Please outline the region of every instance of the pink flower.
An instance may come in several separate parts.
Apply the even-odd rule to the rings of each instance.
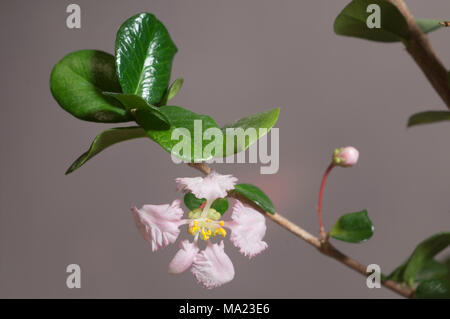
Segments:
[[[223,240],[219,244],[210,242],[216,236],[226,237],[227,232],[224,227],[231,230],[231,241],[239,249],[241,253],[251,258],[267,248],[267,243],[262,240],[265,234],[266,228],[264,216],[252,208],[244,205],[240,201],[236,201],[230,221],[220,220],[222,215],[210,207],[213,201],[218,198],[227,197],[227,192],[233,189],[237,179],[230,175],[222,175],[214,172],[204,178],[199,177],[193,178],[177,178],[179,188],[190,191],[198,198],[204,198],[208,201],[202,207],[189,212],[188,219],[182,219],[183,212],[179,206],[180,201],[176,200],[170,205],[144,205],[140,210],[133,206],[132,210],[138,227],[145,240],[152,243],[153,251],[175,242],[179,234],[179,226],[188,224],[188,233],[194,237],[193,243],[184,239],[180,244],[179,249],[169,265],[169,274],[180,274],[191,267],[191,271],[198,282],[208,289],[218,287],[234,279],[234,268],[230,259],[225,253]],[[200,252],[199,239],[206,241],[206,248]]]
[[[132,209],[133,215],[137,226],[141,234],[145,240],[152,244],[152,250],[155,251],[159,248],[175,242],[180,232],[179,227],[182,223],[181,222],[183,211],[180,207],[180,200],[173,200],[172,204],[158,205],[144,205],[141,209],[137,209],[134,205]]]
[[[336,148],[334,151],[333,156],[333,163],[338,166],[347,167],[355,165],[357,162],[359,157],[359,153],[357,149],[351,146],[347,146],[347,147]]]

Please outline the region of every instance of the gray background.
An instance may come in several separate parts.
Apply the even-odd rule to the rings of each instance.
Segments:
[[[406,129],[407,116],[422,110],[445,109],[442,102],[400,44],[382,44],[336,36],[332,28],[334,18],[349,1],[255,1],[173,1],[118,1],[76,1],[82,8],[82,30],[70,30],[65,27],[67,1],[2,1],[0,6],[1,60],[0,191],[0,297],[78,297],[221,298],[253,298],[353,297],[360,298],[397,297],[385,289],[368,289],[362,276],[323,256],[299,239],[269,221],[266,239],[270,248],[250,261],[226,240],[226,251],[235,263],[236,277],[231,283],[210,292],[201,288],[189,272],[176,276],[166,275],[168,263],[177,249],[175,245],[154,253],[137,232],[129,208],[134,205],[166,203],[182,195],[175,191],[174,177],[198,175],[195,170],[171,162],[168,154],[150,140],[142,139],[117,145],[101,154],[72,175],[64,176],[64,171],[74,159],[87,149],[93,137],[103,129],[112,126],[79,121],[61,109],[51,97],[48,82],[52,66],[67,53],[81,49],[100,49],[112,53],[117,28],[126,18],[140,11],[153,12],[168,28],[179,49],[175,59],[172,78],[185,77],[185,84],[173,103],[212,116],[221,124],[280,105],[280,169],[277,175],[260,176],[258,164],[215,165],[220,172],[234,174],[243,182],[256,183],[270,195],[279,212],[310,231],[317,233],[316,201],[320,179],[334,147],[354,144],[361,152],[357,167],[333,171],[326,189],[324,211],[327,229],[343,213],[367,208],[377,230],[369,242],[360,245],[335,243],[345,252],[365,263],[378,263],[386,274],[404,260],[418,242],[430,234],[448,229],[450,220],[449,189],[450,174],[449,125],[443,124]],[[449,0],[415,1],[406,2],[414,14],[424,18],[450,18]],[[450,29],[431,34],[432,44],[448,68],[450,63]],[[66,265],[78,263],[82,269],[82,289],[66,289]]]

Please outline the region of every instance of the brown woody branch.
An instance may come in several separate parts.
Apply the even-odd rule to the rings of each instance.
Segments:
[[[403,0],[386,0],[397,6],[400,12],[405,18],[408,25],[409,37],[406,49],[413,59],[423,72],[430,83],[449,109],[450,109],[450,89],[448,77],[448,71],[442,63],[432,47],[427,36],[422,31],[417,24],[413,16],[407,7]]]

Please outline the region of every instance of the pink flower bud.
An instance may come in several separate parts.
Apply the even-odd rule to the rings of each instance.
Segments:
[[[357,149],[351,146],[347,146],[347,147],[336,148],[334,151],[333,156],[333,163],[338,166],[347,167],[355,165],[357,162],[359,157],[359,153]]]

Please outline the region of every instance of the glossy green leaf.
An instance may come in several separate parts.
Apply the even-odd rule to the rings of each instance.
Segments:
[[[432,259],[430,259],[425,262],[420,270],[417,274],[414,279],[415,282],[420,282],[424,280],[433,279],[437,279],[445,277],[448,277],[450,274],[450,266]]]
[[[121,92],[121,88],[117,78],[113,56],[104,52],[92,50],[83,50],[70,53],[66,56],[54,66],[50,79],[50,88],[53,95],[62,108],[79,119],[96,122],[126,122],[132,120],[131,116],[126,111],[121,104],[112,98],[103,95],[102,91],[110,91]]]
[[[184,197],[184,202],[185,204],[191,211],[200,207],[206,200],[207,199],[198,199],[195,195],[191,193],[187,193]],[[217,198],[210,207],[214,209],[222,215],[226,212],[229,206],[228,200],[225,198]]]
[[[450,299],[450,281],[443,279],[428,279],[430,280],[425,280],[419,284],[414,293],[414,298],[421,299]]]
[[[169,101],[173,98],[174,98],[181,88],[184,82],[184,79],[182,78],[178,78],[173,82],[165,92],[163,97],[159,105],[167,105],[168,101]]]
[[[420,282],[424,280],[433,279],[450,278],[450,264],[447,262],[441,262],[434,259],[430,259],[425,261],[421,269],[417,273],[414,278],[414,282]],[[386,276],[386,279],[392,280],[400,283],[404,283],[404,273],[409,261],[409,259],[394,270],[390,275]]]
[[[163,106],[158,109],[169,119],[171,125],[169,129],[160,126],[150,112],[146,112],[139,108],[136,113],[136,120],[138,124],[146,130],[148,136],[157,143],[174,156],[184,161],[190,162],[199,161],[205,161],[212,158],[212,155],[203,153],[204,148],[207,144],[203,142],[202,137],[205,131],[210,128],[215,128],[219,129],[215,121],[210,117],[206,115],[201,115],[177,106]],[[187,148],[185,152],[182,146],[184,144],[192,146]],[[194,133],[195,123],[197,123],[197,131]],[[196,132],[200,138],[193,138]]]
[[[222,129],[225,138],[223,154],[227,156],[246,150],[253,143],[266,134],[267,134],[277,121],[279,116],[280,108],[276,108],[271,110],[270,110],[245,117],[238,120],[232,123],[225,125]],[[249,134],[241,134],[242,139],[238,139],[235,135],[239,131],[230,129],[236,129],[241,128],[243,132]],[[227,150],[227,142],[230,145]]]
[[[440,272],[443,273],[443,267],[447,267],[447,273],[449,265],[440,263],[443,265],[441,266],[437,266],[433,258],[440,252],[450,245],[450,232],[443,232],[434,235],[421,242],[416,248],[409,258],[401,265],[394,270],[387,278],[400,283],[407,282],[411,287],[415,281],[418,281],[430,277],[431,271],[433,275],[433,279],[439,278]]]
[[[346,6],[337,17],[334,23],[334,30],[336,34],[341,35],[354,37],[381,42],[389,42],[406,41],[408,38],[408,31],[407,22],[396,6],[384,0],[354,0]],[[381,11],[380,28],[369,28],[367,25],[367,18],[372,14],[366,10],[371,3],[380,6]]]
[[[426,263],[440,252],[450,245],[450,232],[442,232],[434,235],[428,238],[419,244],[414,251],[411,256],[406,263],[406,264],[403,276],[404,281],[413,287],[415,277],[420,271]]]
[[[421,269],[417,273],[414,278],[414,282],[420,282],[424,280],[430,279],[434,279],[447,278],[450,274],[450,265],[442,262],[439,262],[434,259],[430,259],[425,261]],[[394,270],[392,273],[388,275],[386,279],[392,280],[401,283],[405,282],[405,270],[410,260],[409,259]]]
[[[151,105],[155,105],[160,102],[169,83],[173,58],[177,49],[164,25],[151,14],[147,13],[141,13],[132,17],[125,21],[118,31],[116,39],[115,50],[118,77],[124,93],[133,94],[141,96]]]
[[[275,213],[275,209],[273,204],[269,197],[258,187],[251,184],[237,184],[233,191],[243,197],[252,202],[261,208],[265,211],[273,214]]]
[[[88,151],[83,154],[70,166],[66,172],[66,174],[71,173],[83,165],[87,161],[105,149],[117,143],[132,139],[144,137],[146,136],[146,132],[141,128],[136,126],[134,127],[126,127],[114,128],[106,130],[101,133],[95,138],[90,147]]]
[[[341,216],[332,228],[329,233],[330,236],[336,239],[347,242],[355,243],[359,243],[368,240],[373,234],[374,228],[372,223],[368,216],[367,209],[359,212],[344,214],[346,215]]]
[[[230,155],[246,149],[249,145],[268,132],[276,122],[279,112],[279,108],[251,116],[240,120],[221,129],[219,129],[215,121],[210,117],[206,115],[201,115],[177,106],[163,106],[157,109],[162,112],[168,119],[171,125],[170,129],[164,128],[158,125],[149,112],[144,113],[142,109],[138,109],[136,113],[136,120],[138,124],[146,130],[149,137],[159,144],[167,151],[176,157],[184,161],[193,162],[206,161],[216,157],[223,157],[223,153]],[[234,148],[230,148],[230,152],[226,152],[226,144],[230,139],[231,134],[228,136],[226,128],[242,128],[243,132],[250,128],[257,128],[253,137],[246,138],[245,143],[236,143]],[[219,152],[216,154],[216,148],[210,150],[210,144],[215,144],[215,139],[209,139],[205,133],[209,129],[215,129],[215,133],[219,134],[226,141],[222,141],[223,149],[218,147]],[[192,148],[183,149],[183,141],[188,141]],[[195,120],[199,120],[196,132],[194,127]],[[260,132],[258,128],[266,128],[265,132]]]
[[[421,32],[428,33],[439,29],[442,27],[439,22],[441,22],[439,20],[427,19],[416,19],[416,22],[421,30],[423,31]]]
[[[170,126],[170,121],[164,113],[160,111],[160,109],[154,106],[148,104],[142,97],[132,94],[128,94],[107,92],[103,92],[105,95],[113,97],[121,103],[127,111],[131,113],[131,110],[146,110],[151,113],[165,123],[161,123],[160,126],[165,126],[168,130]]]
[[[450,111],[426,111],[424,112],[416,113],[409,118],[407,126],[409,127],[419,125],[428,124],[446,121],[450,121]]]

